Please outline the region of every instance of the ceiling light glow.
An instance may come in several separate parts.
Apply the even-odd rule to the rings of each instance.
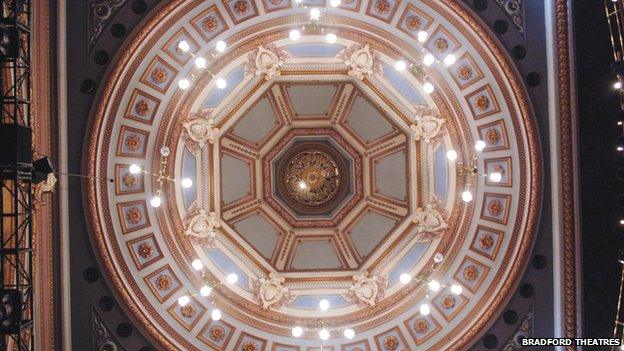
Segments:
[[[192,261],[192,267],[197,271],[201,270],[204,266],[201,260],[197,259],[196,259]]]
[[[295,29],[294,29],[289,32],[289,38],[294,41],[298,40],[301,36],[301,32],[299,30]]]
[[[155,208],[156,208],[160,207],[162,203],[162,199],[158,196],[154,196],[150,201],[150,205]]]
[[[216,80],[216,85],[218,89],[225,89],[227,85],[226,79],[220,78]]]
[[[293,337],[298,338],[302,336],[303,334],[303,328],[298,326],[297,326],[293,328],[292,328],[291,332]]]
[[[193,181],[189,178],[183,178],[181,182],[181,186],[186,189],[191,188],[193,184]]]
[[[190,50],[190,46],[188,42],[185,40],[183,40],[178,43],[178,49],[184,52],[188,52]]]
[[[461,295],[463,290],[462,286],[458,284],[454,284],[450,287],[450,291],[454,294],[457,295]]]
[[[215,44],[215,49],[220,53],[225,51],[227,47],[227,45],[224,41],[220,40]]]
[[[426,94],[430,94],[434,92],[435,88],[430,82],[425,82],[423,85],[423,89]]]
[[[178,297],[178,302],[179,306],[183,307],[187,305],[190,301],[190,298],[188,296],[184,295],[179,298]]]
[[[336,43],[337,39],[337,38],[336,34],[332,33],[330,33],[326,35],[326,38],[325,38],[328,43],[332,44]]]
[[[136,164],[131,164],[128,169],[129,173],[134,175],[139,174],[141,171],[141,167]]]
[[[201,286],[200,292],[201,296],[206,297],[207,297],[211,294],[212,288],[208,286],[203,286],[202,288]]]
[[[227,283],[232,284],[236,284],[238,280],[238,275],[235,273],[230,273],[226,278]]]
[[[462,201],[467,202],[468,202],[472,201],[473,197],[472,192],[468,190],[465,190],[461,195]]]
[[[431,311],[430,310],[430,306],[426,303],[424,303],[420,306],[419,311],[421,315],[425,316],[429,315]]]
[[[400,60],[395,63],[395,69],[398,71],[405,71],[405,70],[407,67],[406,61]]]
[[[348,339],[353,339],[355,336],[355,331],[352,329],[349,328],[344,330],[343,335]]]
[[[178,87],[183,90],[184,90],[190,87],[190,81],[187,79],[182,79],[178,81]]]
[[[323,311],[325,311],[329,310],[330,306],[330,302],[326,299],[323,299],[319,301],[319,308]]]

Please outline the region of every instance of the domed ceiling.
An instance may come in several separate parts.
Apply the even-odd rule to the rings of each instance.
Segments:
[[[320,0],[293,2],[286,0],[167,1],[127,44],[102,91],[94,113],[85,166],[92,176],[86,192],[93,242],[110,282],[130,313],[160,347],[169,350],[465,350],[493,320],[512,293],[532,244],[540,194],[536,130],[523,86],[498,43],[462,5],[453,1],[343,0],[336,8]],[[321,9],[319,21],[310,21],[312,8]]]

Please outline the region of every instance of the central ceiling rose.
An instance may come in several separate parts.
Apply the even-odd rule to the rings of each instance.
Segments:
[[[306,150],[298,153],[289,161],[286,167],[284,181],[290,197],[304,205],[309,206],[324,204],[334,197],[340,185],[340,172],[336,163],[332,157],[322,152],[310,150]]]
[[[272,186],[274,190],[276,199],[283,203],[284,207],[297,216],[330,216],[335,210],[351,192],[352,187],[350,183],[352,176],[352,160],[345,155],[334,146],[334,142],[324,137],[311,140],[307,137],[294,139],[276,160],[272,162]]]

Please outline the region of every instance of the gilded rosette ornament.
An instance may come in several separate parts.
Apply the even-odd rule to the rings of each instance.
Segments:
[[[264,46],[260,45],[256,51],[250,55],[246,68],[250,72],[257,76],[263,76],[265,80],[269,80],[282,74],[280,70],[284,64],[284,60],[287,56],[284,52],[277,49],[271,45]]]
[[[191,218],[185,231],[185,235],[206,245],[210,245],[216,237],[216,229],[221,227],[220,221],[215,212],[208,213],[205,209],[201,209],[198,214]]]
[[[387,278],[382,278],[376,275],[371,276],[367,271],[353,276],[353,283],[349,288],[346,296],[348,300],[359,305],[372,307],[376,305],[377,301],[383,297],[387,284]]]
[[[412,222],[416,224],[416,228],[419,233],[425,239],[430,239],[440,233],[449,226],[448,225],[445,220],[441,213],[430,205],[427,205],[425,209],[421,208],[417,208],[412,218]]]
[[[416,118],[416,123],[411,125],[410,127],[414,135],[416,142],[421,140],[428,144],[439,135],[445,121],[444,119],[440,118],[430,115],[424,115],[424,116]]]
[[[285,278],[277,276],[274,272],[270,272],[268,278],[261,278],[253,284],[253,288],[254,296],[264,310],[279,308],[280,307],[291,302],[294,297],[290,292],[289,289],[284,286]]]
[[[339,56],[349,68],[348,74],[361,80],[366,76],[380,71],[380,66],[381,64],[368,45],[355,44],[350,47],[342,51]]]
[[[218,137],[219,129],[214,126],[214,122],[213,118],[209,117],[204,114],[198,114],[197,118],[191,119],[183,123],[183,127],[185,130],[188,137],[202,148],[207,144],[205,143],[213,144]]]

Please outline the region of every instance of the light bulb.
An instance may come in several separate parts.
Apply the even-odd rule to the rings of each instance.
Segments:
[[[319,336],[320,339],[324,341],[328,340],[330,337],[331,336],[329,330],[328,331],[325,327],[318,332]]]
[[[178,302],[179,306],[183,307],[187,305],[190,301],[190,298],[188,296],[184,295],[178,299]]]
[[[451,66],[452,65],[456,62],[456,58],[453,54],[449,54],[444,58],[444,62],[447,66]]]
[[[215,45],[215,49],[220,53],[225,51],[227,47],[227,45],[224,41],[220,40],[218,41],[217,41]]]
[[[435,61],[435,57],[431,54],[426,54],[423,58],[423,63],[427,66],[431,66]]]
[[[408,284],[412,279],[411,275],[408,273],[402,273],[399,278],[400,282],[404,284]]]
[[[150,201],[150,205],[155,208],[157,208],[161,206],[162,200],[159,196],[154,196]]]
[[[166,146],[162,146],[159,151],[162,156],[167,157],[170,155],[170,149],[169,147],[165,145]]]
[[[190,85],[190,81],[187,79],[182,79],[178,81],[178,87],[183,90],[187,89]]]
[[[624,151],[624,147],[620,146],[619,146],[615,149],[618,151]]]
[[[205,58],[201,57],[196,57],[195,61],[194,62],[195,66],[200,69],[203,69],[207,67],[207,62]]]
[[[201,260],[197,259],[196,259],[192,261],[192,267],[196,270],[198,271],[202,269],[204,266]]]
[[[496,172],[492,172],[489,176],[489,180],[494,183],[498,183],[501,182],[502,178],[502,174],[500,172],[494,171]]]
[[[321,299],[319,303],[319,307],[322,311],[326,311],[329,310],[330,306],[330,302],[326,299]]]
[[[462,286],[458,284],[453,284],[450,288],[450,290],[453,294],[457,295],[461,295],[461,294],[463,290]]]
[[[355,336],[355,331],[352,329],[349,328],[344,330],[343,335],[348,339],[353,339]]]
[[[461,194],[462,201],[467,202],[468,202],[472,201],[473,197],[473,196],[471,192],[472,191],[466,190]]]
[[[291,332],[293,337],[298,338],[302,336],[303,334],[303,328],[298,326],[297,326],[293,328],[292,328]]]
[[[336,43],[337,39],[337,38],[336,34],[332,33],[328,33],[325,38],[327,42],[332,44]]]
[[[299,4],[303,2],[303,0],[295,0],[295,2]]]
[[[216,85],[218,89],[225,89],[227,85],[226,79],[220,78],[216,80]]]
[[[476,151],[478,151],[480,152],[484,150],[486,146],[486,143],[482,140],[477,140],[474,146]]]
[[[299,188],[303,190],[305,190],[307,188],[307,184],[303,181],[300,181],[298,184]]]
[[[427,303],[424,303],[420,306],[419,311],[421,315],[426,316],[430,314],[430,308],[428,304]]]
[[[407,67],[406,61],[400,60],[395,63],[395,69],[398,71],[404,71]]]
[[[193,184],[193,181],[189,178],[183,178],[181,182],[181,186],[186,189],[191,188]]]
[[[312,8],[310,11],[310,16],[311,20],[318,20],[320,17],[321,13],[319,9],[317,8]]]
[[[235,273],[230,273],[226,278],[227,283],[232,284],[233,284],[237,283],[238,279],[238,275]]]
[[[622,88],[622,83],[618,81],[613,84],[614,89],[618,90]]]
[[[294,41],[298,40],[301,36],[301,32],[299,30],[295,29],[294,29],[289,32],[289,38]]]
[[[428,33],[425,31],[419,31],[417,34],[417,40],[421,43],[425,42],[426,41],[428,37]]]
[[[134,175],[139,174],[141,171],[141,167],[136,164],[131,164],[128,169],[129,173]]]
[[[425,82],[423,85],[423,89],[426,94],[432,94],[435,89],[435,87],[429,82]]]
[[[439,291],[441,287],[440,283],[438,281],[434,280],[433,280],[428,283],[428,285],[429,289],[434,292]]]
[[[435,263],[441,263],[444,259],[444,255],[441,253],[437,253],[435,254],[433,259]]]
[[[211,294],[212,288],[208,286],[204,286],[200,288],[200,292],[201,296],[206,297],[207,297]]]
[[[456,160],[458,157],[458,155],[456,151],[454,150],[448,150],[446,154],[447,159],[451,160],[452,161]]]
[[[185,40],[183,40],[178,43],[178,49],[179,49],[184,52],[188,52],[190,50],[190,46],[188,42]]]
[[[619,225],[624,225],[624,219],[620,219],[619,223],[621,224]]]
[[[330,0],[329,3],[331,7],[337,7],[341,4],[341,0]]]
[[[211,312],[211,318],[213,321],[217,321],[221,319],[222,318],[222,314],[220,310],[218,309],[216,309]]]

